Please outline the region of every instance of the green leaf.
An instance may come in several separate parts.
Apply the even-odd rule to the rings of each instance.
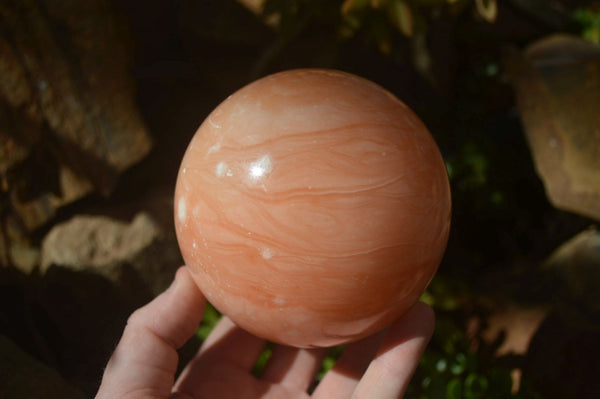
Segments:
[[[498,9],[497,5],[496,0],[475,0],[475,3],[478,14],[485,20],[490,23],[495,22],[498,13]]]
[[[200,326],[196,332],[196,336],[203,340],[205,340],[208,336],[221,317],[220,313],[209,303],[207,303],[203,317]]]
[[[317,381],[320,381],[325,375],[335,364],[337,360],[341,355],[343,351],[345,346],[341,345],[330,349],[326,358],[322,361],[321,369],[316,378]]]
[[[483,398],[487,391],[488,387],[488,381],[486,377],[475,373],[471,373],[466,377],[464,384],[464,397],[467,399],[478,399]]]
[[[269,344],[261,353],[258,358],[252,371],[253,375],[257,377],[259,377],[262,373],[266,365],[272,354],[273,346],[273,344]]]
[[[431,398],[442,398],[446,396],[447,388],[447,384],[445,379],[440,377],[430,377],[427,381],[423,380],[423,384],[422,386],[426,393],[427,393],[426,397]]]
[[[494,398],[506,398],[511,396],[511,394],[513,383],[511,374],[509,369],[503,368],[498,368],[489,372],[489,390]]]
[[[341,8],[342,13],[345,14],[361,11],[370,6],[371,0],[345,0],[342,5]]]
[[[463,353],[457,353],[454,360],[450,367],[450,372],[454,375],[459,375],[465,372],[467,368],[467,362],[468,364],[467,356]]]
[[[442,373],[446,371],[448,367],[448,363],[446,359],[442,358],[443,359],[439,359],[436,363],[436,367],[435,365],[436,370],[440,373]]]
[[[450,380],[446,387],[446,398],[449,399],[461,399],[462,397],[463,385],[462,381],[458,378],[452,378],[454,379]]]
[[[392,0],[388,5],[388,14],[390,18],[392,23],[404,36],[409,37],[413,35],[414,30],[413,15],[412,10],[409,4],[402,0]]]

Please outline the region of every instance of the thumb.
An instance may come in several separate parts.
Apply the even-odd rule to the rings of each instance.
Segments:
[[[107,365],[96,399],[123,398],[131,399],[136,398],[167,398],[173,386],[178,360],[177,350],[193,335],[201,320],[205,304],[205,300],[186,267],[181,267],[177,272],[172,286],[148,304],[134,312],[130,317],[121,339]]]

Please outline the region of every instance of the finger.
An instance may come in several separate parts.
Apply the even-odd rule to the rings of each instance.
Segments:
[[[433,311],[430,307],[422,303],[417,303],[408,313],[390,327],[375,358],[371,363],[355,390],[354,398],[374,398],[385,399],[400,398],[404,394],[426,346],[434,330],[435,318]]]
[[[258,357],[266,345],[266,341],[247,332],[236,325],[229,318],[225,316],[217,324],[200,349],[197,358],[209,359],[213,361],[222,361],[250,371],[253,367]]]
[[[238,327],[227,317],[222,317],[207,338],[194,358],[190,361],[181,374],[174,388],[174,392],[186,393],[194,397],[204,397],[201,395],[210,394],[209,390],[220,391],[227,390],[236,392],[236,387],[231,385],[223,386],[224,381],[230,381],[232,376],[239,383],[240,387],[253,387],[257,382],[250,373],[258,357],[266,344],[266,341],[252,335]],[[243,392],[238,392],[238,397],[242,397]],[[224,372],[227,378],[223,379]]]
[[[252,335],[238,327],[227,317],[222,317],[205,341],[196,355],[184,369],[175,385],[174,391],[194,395],[207,387],[200,386],[207,382],[200,376],[214,375],[217,371],[238,373],[240,379],[249,380],[251,370],[265,345],[266,341]],[[211,384],[220,382],[212,380]]]
[[[280,345],[276,345],[271,356],[264,370],[261,378],[266,381],[279,384],[293,391],[306,391],[312,382],[321,365],[322,362],[327,353],[327,349],[322,348],[314,349],[301,349]]]
[[[185,343],[195,332],[203,314],[205,300],[185,267],[181,267],[177,272],[171,287],[145,306],[135,311],[130,317],[121,339],[107,365],[96,399],[124,397],[133,398],[166,398],[171,391],[178,360],[177,349]]]
[[[348,345],[334,366],[325,376],[314,392],[313,398],[335,399],[336,398],[347,398],[351,397],[360,379],[367,368],[369,363],[376,353],[383,336],[383,331]]]

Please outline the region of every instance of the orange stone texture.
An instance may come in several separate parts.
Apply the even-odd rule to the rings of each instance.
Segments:
[[[175,226],[182,254],[204,296],[220,311],[244,329],[267,340],[299,347],[331,346],[354,341],[384,328],[413,306],[432,279],[444,254],[450,228],[451,198],[445,164],[437,146],[424,124],[404,103],[376,84],[348,73],[330,70],[306,69],[276,73],[249,84],[225,100],[205,120],[192,139],[181,164],[175,192]]]

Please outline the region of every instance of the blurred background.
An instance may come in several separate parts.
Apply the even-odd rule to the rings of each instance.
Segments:
[[[436,331],[406,396],[410,398],[599,398],[600,386],[600,235],[596,226],[600,218],[600,2],[577,0],[322,0],[0,0],[0,398],[81,398],[94,396],[105,364],[130,313],[167,287],[181,261],[174,234],[172,216],[174,185],[181,157],[196,128],[216,105],[244,84],[272,72],[299,67],[337,68],[371,79],[397,95],[420,115],[437,141],[445,158],[453,192],[453,226],[445,259],[423,299],[437,310]],[[182,349],[183,362],[191,356],[219,316],[210,308],[196,337]],[[330,368],[341,348],[335,347],[322,367]],[[268,357],[268,349],[259,360],[257,372]]]

